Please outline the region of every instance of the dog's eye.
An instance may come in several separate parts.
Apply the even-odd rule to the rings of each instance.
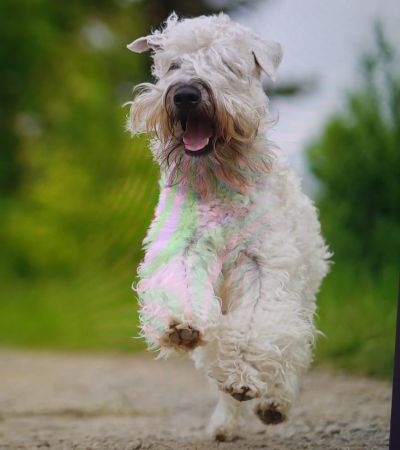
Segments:
[[[169,71],[171,71],[179,69],[181,67],[180,63],[176,62],[175,62],[171,63],[171,64],[168,70]]]

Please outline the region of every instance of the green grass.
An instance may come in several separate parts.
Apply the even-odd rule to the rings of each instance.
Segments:
[[[135,278],[135,267],[143,256],[140,246],[152,216],[157,198],[157,171],[143,139],[135,141],[134,151],[121,152],[115,157],[119,161],[117,169],[109,170],[105,180],[106,188],[88,183],[87,187],[96,192],[85,197],[85,188],[79,185],[76,173],[65,169],[66,162],[61,158],[59,173],[50,175],[61,182],[66,177],[71,180],[68,189],[62,184],[55,186],[42,181],[37,187],[42,193],[42,197],[23,201],[19,198],[0,205],[3,221],[7,223],[8,234],[0,237],[4,243],[0,257],[0,345],[29,348],[42,348],[72,350],[120,350],[135,351],[144,348],[143,341],[132,338],[138,334],[137,302],[131,285]]]
[[[89,274],[73,279],[50,279],[30,283],[21,281],[8,284],[3,290],[3,298],[0,304],[0,341],[4,346],[72,350],[118,350],[135,351],[145,348],[141,340],[132,338],[138,334],[138,322],[136,298],[130,287],[135,273],[126,273],[119,277],[103,271]]]
[[[63,279],[47,279],[30,283],[16,280],[5,285],[0,306],[0,342],[6,346],[71,350],[118,350],[134,352],[146,348],[141,340],[132,338],[138,334],[138,319],[136,298],[130,287],[135,272],[129,266],[125,271],[93,271],[82,274],[79,278]],[[372,279],[366,271],[339,264],[332,267],[332,272],[325,281],[318,299],[318,327],[325,335],[317,340],[315,365],[324,365],[390,380],[392,376],[396,311],[397,271],[389,269]]]
[[[372,277],[367,270],[344,264],[338,264],[332,267],[332,272],[325,281],[318,298],[318,327],[326,335],[319,338],[317,342],[315,364],[326,364],[349,371],[391,380],[393,368],[398,277],[398,271],[393,268],[389,268]]]

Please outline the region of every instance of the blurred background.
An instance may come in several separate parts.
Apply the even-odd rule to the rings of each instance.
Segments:
[[[157,169],[152,162],[144,138],[132,138],[123,130],[127,109],[121,105],[132,98],[132,86],[149,78],[150,56],[131,54],[125,44],[157,27],[172,10],[188,16],[223,11],[264,36],[281,42],[286,53],[277,84],[265,86],[274,110],[281,118],[270,136],[288,156],[303,180],[303,186],[318,204],[324,235],[335,254],[332,268],[319,297],[318,326],[326,335],[318,340],[315,363],[389,379],[392,371],[400,247],[400,82],[399,53],[395,45],[400,39],[400,7],[397,1],[362,0],[321,2],[317,0],[222,0],[187,2],[183,0],[74,0],[66,3],[47,0],[0,0],[0,250],[0,346],[68,350],[120,350],[134,352],[144,348],[142,341],[133,338],[137,333],[137,303],[130,286],[134,280],[136,267],[142,256],[140,245],[151,218],[157,197]]]

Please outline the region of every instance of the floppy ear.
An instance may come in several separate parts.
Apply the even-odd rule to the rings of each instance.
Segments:
[[[133,52],[137,53],[141,53],[147,51],[151,49],[155,50],[159,48],[160,48],[160,40],[158,36],[159,35],[149,35],[147,36],[138,38],[138,39],[127,45],[127,48]]]
[[[276,72],[282,60],[283,55],[283,51],[281,46],[279,43],[257,39],[253,45],[253,53],[255,60],[258,65],[268,76],[272,81],[276,81]]]
[[[141,53],[150,49],[149,45],[148,44],[148,36],[144,37],[139,38],[127,45],[127,48],[131,51],[137,53]]]
[[[179,20],[178,15],[173,11],[166,20],[160,30],[156,30],[151,34],[137,39],[131,43],[127,45],[127,48],[133,52],[140,53],[150,50],[157,50],[163,47],[164,33],[168,31],[172,28],[177,24]]]

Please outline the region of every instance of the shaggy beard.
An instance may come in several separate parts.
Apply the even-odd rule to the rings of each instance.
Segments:
[[[177,141],[170,143],[166,150],[161,151],[157,158],[161,168],[167,172],[167,182],[169,186],[179,185],[185,190],[189,189],[199,193],[203,199],[221,190],[221,183],[236,191],[245,194],[253,187],[260,176],[270,171],[272,163],[272,157],[255,149],[254,143],[246,144],[232,139],[229,143],[218,143],[214,140],[211,144],[214,148],[210,153],[199,156],[190,156],[185,153],[181,142]]]
[[[154,158],[159,163],[161,171],[167,174],[167,186],[179,185],[183,190],[192,190],[200,194],[201,198],[207,198],[221,190],[223,185],[245,195],[255,185],[260,176],[270,171],[273,161],[273,155],[270,151],[270,144],[266,146],[266,139],[257,137],[259,125],[259,118],[254,114],[241,114],[236,120],[223,108],[218,109],[212,90],[207,84],[200,80],[198,82],[207,91],[208,100],[197,114],[211,121],[215,133],[208,144],[212,148],[206,153],[195,155],[189,155],[185,152],[182,137],[183,131],[171,100],[173,85],[162,95],[155,85],[146,83],[141,85],[142,92],[131,104],[131,129],[149,132],[156,135],[158,142],[153,148]]]

